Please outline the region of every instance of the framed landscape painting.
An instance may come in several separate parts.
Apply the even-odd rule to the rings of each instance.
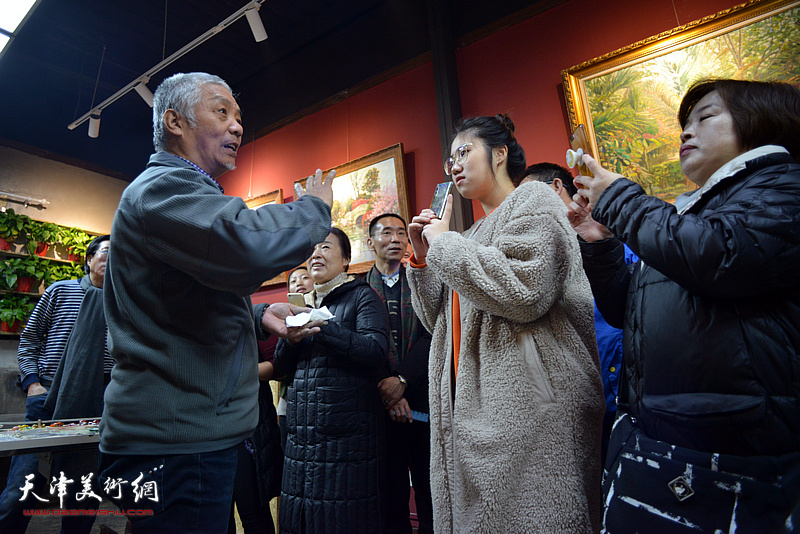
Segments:
[[[652,37],[562,71],[568,115],[573,129],[579,124],[585,125],[593,153],[607,169],[622,174],[643,186],[648,193],[671,202],[681,193],[696,188],[682,174],[678,157],[680,128],[677,117],[680,101],[692,83],[702,78],[729,78],[765,81],[784,81],[800,86],[800,0],[753,0]]]
[[[333,183],[334,199],[332,209],[332,225],[340,228],[349,236],[351,244],[351,254],[350,273],[359,273],[366,272],[374,262],[374,254],[367,249],[366,241],[370,221],[377,215],[388,212],[400,214],[407,222],[409,218],[409,206],[402,144],[397,144],[336,167],[336,177]],[[306,179],[297,181],[304,186]],[[322,174],[327,175],[329,169]]]

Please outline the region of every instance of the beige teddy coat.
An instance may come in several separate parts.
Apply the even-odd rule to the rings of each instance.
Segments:
[[[598,531],[600,520],[600,432],[604,409],[594,328],[592,295],[582,267],[577,238],[568,223],[563,203],[546,184],[536,182],[521,185],[495,210],[463,234],[444,232],[431,242],[425,267],[407,271],[414,309],[433,337],[429,361],[431,445],[431,483],[436,533],[578,533]],[[454,398],[452,391],[452,289],[458,293],[462,320],[462,339]]]

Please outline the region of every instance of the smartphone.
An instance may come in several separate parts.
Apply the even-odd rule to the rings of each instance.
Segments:
[[[437,218],[441,219],[443,214],[448,196],[452,193],[453,182],[446,182],[444,183],[437,184],[430,208],[435,213]]]
[[[570,136],[571,152],[567,151],[567,163],[570,168],[577,166],[580,174],[587,176],[592,177],[593,175],[582,161],[582,154],[588,154],[592,156],[584,125],[580,123]],[[583,188],[579,184],[575,184],[579,188]]]
[[[302,293],[288,293],[287,296],[288,303],[296,306],[303,307],[307,307]]]

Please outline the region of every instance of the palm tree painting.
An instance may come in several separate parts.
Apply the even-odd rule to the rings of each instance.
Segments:
[[[680,128],[677,119],[677,112],[682,97],[693,82],[703,78],[718,77],[767,81],[786,81],[800,86],[800,2],[794,2],[794,7],[761,18],[753,17],[755,21],[726,30],[729,25],[721,25],[704,40],[692,39],[668,52],[633,63],[629,62],[614,70],[606,68],[600,75],[583,77],[586,106],[594,133],[599,158],[604,166],[637,182],[650,194],[671,202],[678,195],[695,187],[682,174],[678,157]],[[564,72],[578,77],[580,66]],[[791,4],[774,2],[752,2],[748,4]],[[685,25],[697,33],[698,24]],[[652,46],[655,38],[642,42]],[[572,102],[574,95],[568,95],[568,101]]]

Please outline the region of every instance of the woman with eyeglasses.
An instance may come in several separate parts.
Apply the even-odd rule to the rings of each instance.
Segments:
[[[539,182],[518,185],[526,166],[524,151],[515,138],[513,122],[505,116],[464,119],[457,126],[445,170],[463,197],[480,201],[486,214],[463,234],[448,231],[453,199],[449,198],[441,220],[428,208],[412,219],[408,229],[414,252],[408,273],[414,308],[433,338],[429,357],[431,446],[431,483],[436,533],[469,532],[565,533],[596,532],[600,523],[600,429],[604,409],[594,333],[592,296],[581,265],[579,248],[566,217],[563,203],[547,185]]]

